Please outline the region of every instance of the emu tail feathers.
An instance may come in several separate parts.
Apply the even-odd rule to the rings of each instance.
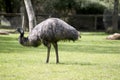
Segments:
[[[74,41],[78,39],[79,37],[78,31],[76,30],[69,30],[71,31],[67,31],[70,32],[65,36],[69,39],[67,40],[73,40]]]

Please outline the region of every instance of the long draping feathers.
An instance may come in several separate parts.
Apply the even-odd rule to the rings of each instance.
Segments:
[[[61,40],[73,40],[74,41],[78,39],[78,31],[74,28],[65,22],[57,18],[51,18],[49,19],[48,19],[42,22],[35,27],[29,35],[28,38],[31,42],[34,41],[40,40],[44,41],[44,40],[49,42],[53,42]]]

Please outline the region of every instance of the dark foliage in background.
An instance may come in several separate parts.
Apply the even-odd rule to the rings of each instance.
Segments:
[[[102,14],[103,12],[106,7],[98,2],[94,2],[83,0],[31,0],[33,4],[34,9],[37,15],[38,14],[48,14],[55,15],[53,14],[61,15],[76,14]],[[15,13],[20,12],[21,2],[21,0],[0,0],[0,12]]]
[[[20,0],[0,0],[0,12],[14,13],[16,13],[20,11]]]
[[[92,2],[87,3],[85,2],[79,2],[79,4],[77,4],[76,11],[77,14],[103,14],[104,10],[106,7],[100,4],[101,3],[94,2],[90,3]]]

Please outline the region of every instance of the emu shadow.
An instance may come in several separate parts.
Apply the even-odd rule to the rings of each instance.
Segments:
[[[65,63],[58,63],[61,65],[76,65],[87,66],[91,66],[98,65],[96,63],[84,62],[67,62]],[[52,64],[52,63],[51,62],[51,64]]]

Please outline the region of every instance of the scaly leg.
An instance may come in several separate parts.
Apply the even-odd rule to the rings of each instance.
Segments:
[[[54,44],[53,42],[54,49],[55,47],[56,57],[56,63],[59,63],[59,59],[58,50],[58,46],[56,41]]]
[[[47,58],[46,63],[50,62],[49,61],[49,58],[50,54],[51,44],[48,44],[47,47]]]

